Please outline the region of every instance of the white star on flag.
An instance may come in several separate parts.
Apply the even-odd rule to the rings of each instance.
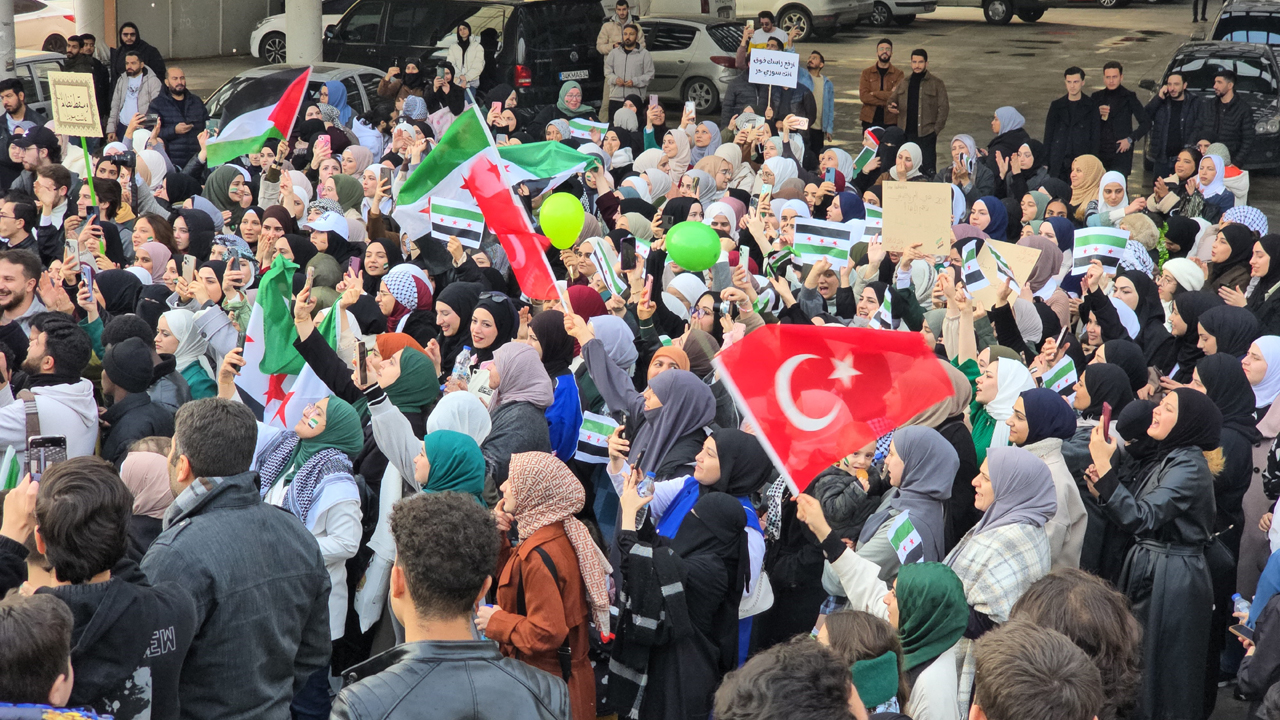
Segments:
[[[853,367],[853,357],[850,352],[843,360],[836,358],[832,359],[834,369],[828,379],[839,380],[847,390],[852,387],[852,378],[862,374]]]

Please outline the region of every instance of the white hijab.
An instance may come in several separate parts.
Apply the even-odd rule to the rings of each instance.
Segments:
[[[196,328],[195,315],[190,310],[176,309],[165,312],[162,316],[166,321],[173,335],[180,341],[174,354],[177,370],[181,371],[197,361],[208,374],[210,378],[217,379],[205,354],[208,347],[207,341]]]
[[[715,202],[703,211],[703,223],[710,226],[715,217],[723,215],[729,221],[730,227],[730,237],[737,242],[738,236],[738,220],[732,207],[723,202]]]
[[[1100,180],[1097,198],[1098,213],[1107,212],[1122,209],[1127,206],[1127,179],[1121,173],[1114,171],[1107,171]],[[1122,189],[1122,199],[1119,205],[1111,205],[1105,201],[1104,190],[1110,184],[1119,184]]]
[[[451,392],[441,398],[427,420],[426,430],[428,434],[440,430],[453,430],[470,436],[478,445],[484,442],[491,430],[492,424],[489,412],[475,395],[465,392]]]
[[[1008,446],[1010,428],[1004,421],[1013,415],[1015,401],[1023,391],[1035,388],[1034,380],[1029,370],[1019,362],[1008,358],[1000,358],[996,360],[997,366],[996,378],[997,382],[997,396],[985,406],[986,411],[996,422],[994,427],[991,448]]]

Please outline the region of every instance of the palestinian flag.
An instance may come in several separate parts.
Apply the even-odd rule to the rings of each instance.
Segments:
[[[431,235],[443,243],[447,243],[450,236],[457,237],[462,245],[469,248],[479,248],[483,237],[485,224],[483,215],[474,203],[436,198],[430,202]]]
[[[892,316],[892,309],[891,305],[892,289],[886,289],[884,299],[881,305],[875,312],[869,320],[869,327],[880,329],[892,330],[895,326]]]
[[[1105,271],[1109,274],[1115,274],[1130,236],[1129,231],[1111,228],[1091,227],[1077,230],[1074,237],[1073,264],[1072,275],[1083,275],[1087,270],[1091,262],[1095,258],[1101,260]]]
[[[603,464],[608,462],[608,438],[615,431],[619,424],[609,416],[590,412],[584,412],[582,425],[580,429],[577,450],[574,457],[581,462],[593,464]]]
[[[794,234],[793,251],[799,255],[802,263],[811,264],[824,257],[836,270],[842,268],[849,262],[849,253],[854,241],[860,238],[860,233],[855,237],[854,229],[842,223],[821,220],[797,219]]]
[[[304,68],[285,70],[253,79],[235,91],[224,105],[218,135],[207,142],[207,165],[211,167],[223,164],[245,155],[259,152],[264,145],[273,140],[278,141],[289,137],[306,93],[311,72],[310,66]]]
[[[963,266],[963,277],[967,292],[972,297],[973,293],[990,285],[978,262],[978,240],[974,239],[965,245],[962,252]]]

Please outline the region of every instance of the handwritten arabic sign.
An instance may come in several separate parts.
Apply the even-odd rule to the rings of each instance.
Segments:
[[[883,219],[882,240],[885,250],[897,252],[904,251],[915,243],[922,243],[921,251],[928,255],[948,255],[950,246],[951,230],[952,195],[949,184],[921,182],[904,182],[894,181],[883,183]]]
[[[796,88],[800,59],[798,53],[755,49],[750,52],[749,59],[749,83],[763,84]]]
[[[50,72],[48,76],[55,133],[72,136],[95,137],[102,137],[94,89],[93,75],[87,73]]]

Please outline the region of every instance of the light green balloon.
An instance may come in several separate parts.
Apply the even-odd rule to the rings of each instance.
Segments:
[[[696,272],[702,272],[712,267],[718,260],[722,250],[719,236],[710,226],[694,221],[684,221],[673,226],[667,235],[666,244],[669,259],[685,270]]]
[[[579,199],[568,193],[561,192],[552,194],[543,201],[540,210],[539,220],[543,235],[550,239],[553,246],[558,249],[567,249],[576,242],[584,224],[585,212]]]

